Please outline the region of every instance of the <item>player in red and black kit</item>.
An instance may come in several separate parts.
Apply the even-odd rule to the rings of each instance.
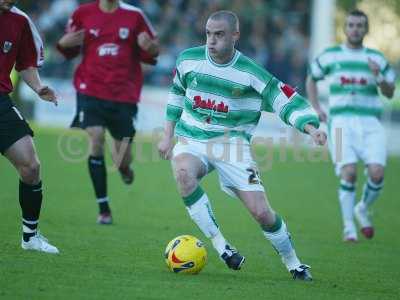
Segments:
[[[42,200],[42,183],[40,177],[40,165],[33,142],[33,132],[28,124],[12,102],[8,94],[12,92],[13,88],[10,75],[14,65],[22,78],[43,100],[57,104],[56,94],[51,88],[42,85],[37,69],[43,64],[43,45],[38,32],[29,18],[26,14],[14,6],[16,0],[0,0],[0,122],[0,153],[6,157],[14,166],[20,175],[19,190],[19,200],[22,212],[22,223],[23,235],[21,243],[21,247],[26,250],[35,250],[54,254],[59,253],[58,249],[49,243],[37,230]]]
[[[137,107],[143,82],[143,77],[140,62],[154,64],[159,51],[159,45],[152,26],[140,9],[117,0],[98,0],[80,6],[73,14],[68,23],[66,33],[60,40],[57,46],[67,59],[82,54],[82,60],[74,75],[74,85],[77,92],[77,113],[71,126],[85,129],[90,137],[91,145],[91,151],[88,161],[89,172],[94,188],[100,211],[97,222],[101,224],[111,224],[112,220],[107,191],[107,180],[104,153],[105,129],[108,129],[114,141],[114,153],[113,158],[125,183],[130,185],[133,181],[134,174],[131,168],[131,143],[135,133],[133,121],[137,113]]]

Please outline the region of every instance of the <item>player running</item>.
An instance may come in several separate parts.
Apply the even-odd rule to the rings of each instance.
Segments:
[[[75,73],[74,80],[74,85],[77,92],[77,113],[71,126],[85,129],[91,140],[91,151],[88,160],[88,167],[100,211],[97,220],[98,224],[112,224],[112,219],[107,190],[107,176],[104,158],[105,128],[109,130],[114,142],[114,149],[113,158],[125,184],[131,184],[134,179],[134,174],[131,168],[131,143],[135,133],[133,121],[137,114],[137,104],[139,100],[143,81],[143,77],[140,62],[154,64],[159,51],[158,41],[155,37],[155,32],[146,17],[140,9],[117,0],[100,0],[80,6],[73,14],[67,26],[67,33],[59,40],[58,49],[68,58],[72,58],[82,53],[82,60]]]
[[[386,143],[384,129],[378,118],[382,109],[382,104],[379,98],[378,89],[388,98],[392,98],[394,91],[395,73],[381,52],[363,46],[363,40],[369,29],[367,15],[359,10],[354,10],[347,15],[345,26],[346,42],[338,46],[328,48],[312,62],[307,80],[307,88],[308,96],[321,121],[327,121],[327,116],[320,106],[318,99],[317,81],[328,78],[330,86],[328,127],[329,131],[329,147],[337,174],[340,178],[339,197],[344,227],[343,234],[344,241],[357,242],[357,232],[354,220],[353,213],[361,228],[363,235],[370,240],[374,234],[374,229],[367,209],[378,197],[383,186],[384,172],[384,167],[386,163]],[[355,198],[357,166],[358,160],[362,160],[366,167],[368,177],[363,189],[361,200],[354,206]]]
[[[25,250],[33,250],[55,254],[59,253],[58,249],[49,243],[47,239],[37,231],[42,201],[42,182],[40,176],[40,164],[32,138],[34,134],[31,128],[18,110],[13,104],[8,94],[13,91],[10,75],[14,65],[21,77],[42,100],[57,103],[57,98],[54,91],[50,87],[42,85],[37,69],[44,61],[43,45],[37,30],[29,17],[15,6],[16,0],[0,0],[0,48],[0,152],[11,162],[18,172],[20,177],[19,186],[19,200],[22,212],[22,229],[23,233],[21,247]],[[11,30],[2,30],[7,27]]]
[[[326,140],[326,135],[318,129],[319,124],[318,117],[305,99],[298,94],[289,86],[281,82],[253,61],[234,48],[239,38],[239,22],[237,16],[229,11],[217,11],[209,17],[206,26],[207,42],[205,46],[188,49],[182,52],[177,59],[176,71],[167,107],[167,119],[164,136],[159,145],[159,152],[162,157],[168,159],[172,157],[172,166],[179,190],[190,216],[206,237],[210,238],[214,247],[229,268],[236,270],[240,269],[245,259],[223,236],[213,214],[209,198],[199,184],[200,180],[215,168],[219,176],[221,188],[230,195],[238,197],[248,209],[255,220],[260,224],[263,233],[280,255],[285,266],[295,279],[310,281],[312,277],[308,266],[300,262],[293,247],[285,223],[270,205],[250,150],[250,139],[263,111],[274,112],[287,124],[295,127],[300,131],[310,134],[316,144],[323,145]],[[174,134],[179,142],[174,146],[173,142]]]

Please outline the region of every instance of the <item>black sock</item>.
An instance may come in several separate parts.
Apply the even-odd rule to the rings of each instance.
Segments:
[[[42,201],[42,183],[40,182],[35,185],[29,185],[21,181],[20,180],[19,187],[19,200],[22,211],[23,235],[23,239],[26,243],[30,238],[35,235],[37,230],[40,213]]]
[[[107,176],[104,158],[103,156],[89,156],[88,161],[88,166],[90,175],[95,192],[96,197],[99,205],[100,213],[105,213],[110,212],[110,208],[108,203],[107,192]]]

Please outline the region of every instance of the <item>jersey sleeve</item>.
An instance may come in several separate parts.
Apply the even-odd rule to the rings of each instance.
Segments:
[[[310,63],[309,68],[309,73],[314,81],[318,81],[324,79],[327,74],[328,76],[329,70],[327,61],[327,57],[328,53],[324,52],[318,56]]]
[[[177,122],[180,118],[183,110],[184,100],[186,93],[186,88],[184,84],[181,76],[181,72],[178,64],[174,71],[174,76],[172,85],[169,94],[167,107],[166,112],[166,120],[171,121]]]
[[[320,125],[318,117],[316,113],[305,98],[300,95],[290,86],[282,82],[275,78],[272,78],[267,84],[262,93],[262,109],[265,111],[273,112],[278,115],[283,122],[298,129],[299,131],[304,132],[304,127],[308,124],[313,125],[316,129]]]
[[[44,62],[44,54],[43,43],[41,39],[40,35],[36,28],[30,19],[27,19],[24,26],[19,47],[16,59],[16,63],[15,67],[17,71],[21,71],[26,69],[30,67],[41,67]]]
[[[83,29],[83,26],[80,15],[79,10],[76,10],[73,14],[68,21],[66,26],[65,29],[65,33],[67,33],[77,31]],[[80,54],[81,48],[82,47],[78,46],[70,48],[64,48],[57,44],[57,50],[67,59],[72,59],[76,57]]]

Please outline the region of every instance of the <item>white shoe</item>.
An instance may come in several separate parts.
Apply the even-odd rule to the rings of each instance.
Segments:
[[[357,242],[358,240],[356,228],[353,223],[352,227],[347,225],[344,229],[343,234],[343,241],[346,242]]]
[[[59,251],[55,246],[51,245],[45,237],[38,232],[37,232],[35,236],[31,237],[29,241],[27,242],[26,242],[22,239],[21,245],[22,249],[27,250],[32,250],[44,252],[46,253],[57,254],[59,253]]]
[[[368,209],[364,203],[360,201],[356,205],[354,209],[354,213],[355,217],[361,228],[362,233],[367,239],[371,239],[374,235],[374,228],[369,214]]]

